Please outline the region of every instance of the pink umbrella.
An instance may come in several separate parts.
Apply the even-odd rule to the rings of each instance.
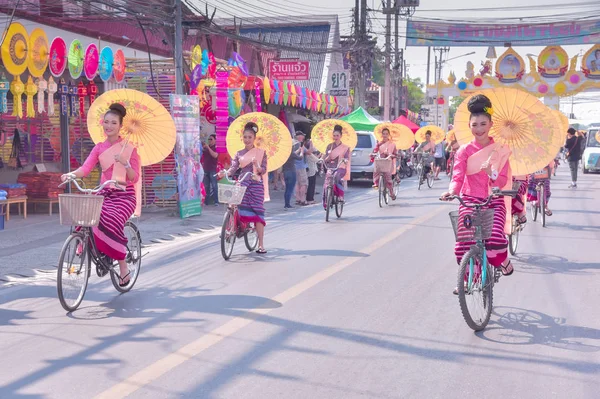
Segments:
[[[402,115],[392,122],[394,123],[401,124],[407,126],[414,134],[418,129],[419,131],[419,126],[414,123],[407,118],[403,115]]]

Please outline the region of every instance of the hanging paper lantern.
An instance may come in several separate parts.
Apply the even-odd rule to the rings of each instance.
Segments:
[[[25,91],[25,87],[21,80],[20,81],[20,76],[15,76],[13,80],[10,85],[10,91],[13,95],[13,109],[12,116],[19,118],[23,118],[22,95]]]
[[[279,93],[280,93],[278,105],[282,105],[284,101],[284,97],[285,93],[284,90],[284,86],[283,82],[279,81],[277,82]]]
[[[48,81],[48,115],[52,117],[55,113],[54,95],[58,92],[58,86],[52,76],[51,75]]]
[[[478,77],[476,78],[475,78],[473,82],[474,86],[479,87],[481,87],[483,84],[483,79],[479,77]]]
[[[31,75],[30,75],[25,86],[25,90],[27,107],[27,118],[35,118],[35,110],[33,98],[37,94],[38,90],[35,84]]]
[[[457,86],[459,90],[465,90],[467,87],[467,83],[464,81],[460,81]]]
[[[208,56],[208,58],[210,62],[208,69],[207,76],[208,76],[213,79],[215,78],[216,69],[217,67],[217,63],[213,53],[209,53]]]
[[[218,153],[227,153],[226,144],[226,138],[228,126],[229,126],[228,121],[229,114],[228,109],[228,91],[227,82],[229,73],[225,70],[216,71],[216,82],[217,86],[216,91],[216,127],[215,131],[217,136],[216,143],[216,149]]]
[[[201,63],[202,69],[202,76],[206,76],[206,75],[208,71],[208,67],[210,63],[208,50],[206,49],[204,49],[202,53]]]
[[[273,103],[275,104],[279,104],[280,91],[279,90],[279,84],[277,80],[273,80],[272,83],[272,87],[274,95],[273,96]]]
[[[265,103],[270,103],[271,97],[271,84],[268,77],[264,77],[263,82],[263,91]]]
[[[68,113],[68,106],[69,102],[68,101],[69,87],[66,83],[64,79],[61,79],[59,84],[58,91],[60,95],[60,111],[62,115],[67,115]]]
[[[9,92],[10,88],[10,83],[6,78],[4,74],[2,74],[0,81],[0,111],[3,113],[8,113],[8,106],[7,93]]]
[[[78,108],[78,94],[77,87],[71,80],[71,82],[69,86],[69,114],[71,117],[75,117],[79,115]]]
[[[87,88],[88,94],[90,98],[89,103],[90,101],[90,106],[95,100],[96,96],[98,92],[98,89],[94,81],[90,81]]]
[[[561,82],[556,83],[555,87],[554,85],[554,90],[556,94],[561,95],[562,95],[567,91],[567,87],[565,83],[561,81]]]
[[[77,87],[77,94],[79,101],[79,112],[82,117],[85,115],[85,98],[86,98],[88,94],[88,90],[85,84],[81,81],[80,81]]]
[[[48,87],[48,83],[42,76],[41,78],[37,80],[37,86],[38,90],[37,97],[38,109],[38,113],[41,114],[46,111],[45,110],[45,93]]]
[[[283,87],[282,86],[283,96],[283,102],[282,100],[283,105],[289,105],[289,83],[281,82]]]
[[[228,84],[230,88],[242,88],[245,84],[247,79],[246,78],[242,73],[239,68],[240,67],[234,66],[236,67],[232,67],[229,73]]]

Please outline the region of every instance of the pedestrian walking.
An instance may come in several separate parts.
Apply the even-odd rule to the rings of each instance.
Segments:
[[[218,154],[216,151],[216,135],[213,134],[208,137],[207,142],[202,142],[203,149],[202,162],[201,162],[205,173],[204,178],[204,183],[206,195],[206,199],[205,203],[209,206],[209,201],[216,206],[218,206],[218,193],[216,173],[217,173]]]
[[[579,162],[582,157],[581,137],[577,136],[575,128],[569,128],[567,134],[568,132],[568,137],[565,146],[566,154],[570,169],[572,182],[569,186],[569,188],[577,188],[577,178]]]
[[[302,159],[296,160],[296,174],[297,178],[296,187],[296,204],[303,206],[308,204],[306,199],[308,186],[308,179],[307,170],[308,166],[306,160],[306,149],[304,146],[305,137],[305,133],[299,130],[296,134],[296,140],[300,145],[300,155]]]

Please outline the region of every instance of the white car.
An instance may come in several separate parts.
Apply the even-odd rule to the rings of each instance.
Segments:
[[[374,163],[371,159],[370,153],[373,153],[374,149],[377,144],[377,141],[373,132],[361,131],[357,131],[358,140],[357,145],[351,154],[351,180],[359,178],[373,179]]]
[[[583,173],[586,174],[591,171],[596,172],[600,171],[600,141],[597,139],[600,138],[600,129],[596,128],[588,130],[587,138],[586,147],[583,153],[582,161],[583,167]]]

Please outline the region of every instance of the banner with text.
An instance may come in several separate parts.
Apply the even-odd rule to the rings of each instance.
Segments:
[[[576,45],[581,44],[591,44],[600,43],[600,18],[580,21],[568,21],[557,23],[523,24],[512,24],[508,25],[494,24],[464,24],[447,22],[433,22],[408,20],[407,25],[406,46],[463,46],[467,47],[480,46],[503,46],[507,44],[514,46]]]
[[[176,95],[171,93],[170,98],[171,113],[177,129],[177,137],[174,152],[176,162],[177,182],[179,197],[180,217],[185,218],[196,215],[200,215],[202,211],[201,183],[203,182],[204,174],[200,161],[202,150],[200,139],[200,109],[198,96]]]
[[[269,60],[269,75],[270,79],[274,80],[289,81],[287,80],[294,81],[309,80],[310,75],[309,72],[310,65],[309,61],[291,60]]]

